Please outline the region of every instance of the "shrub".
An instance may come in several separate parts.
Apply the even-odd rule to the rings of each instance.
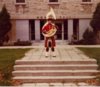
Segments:
[[[84,45],[85,43],[86,42],[82,39],[83,40],[79,40],[74,44],[79,45]]]
[[[11,29],[12,25],[11,22],[10,15],[7,10],[5,5],[4,5],[0,13],[0,40],[4,41],[5,37],[5,35],[8,35],[7,34]],[[9,38],[7,36],[6,40]]]
[[[92,45],[95,44],[94,41],[94,35],[93,31],[91,31],[88,27],[85,32],[84,31],[83,36],[84,44],[88,45]]]
[[[0,46],[3,46],[3,42],[4,41],[0,40]]]
[[[83,39],[80,40],[73,44],[82,45],[94,45],[95,43],[95,36],[93,31],[88,28],[87,28],[83,34]]]
[[[29,41],[22,41],[18,40],[18,41],[14,43],[14,46],[29,46],[33,44]]]

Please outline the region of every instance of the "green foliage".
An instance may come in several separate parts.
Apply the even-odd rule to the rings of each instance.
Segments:
[[[94,35],[93,31],[92,31],[88,29],[86,29],[86,30],[83,34],[84,45],[85,44],[90,44],[88,45],[95,44],[94,41]]]
[[[20,41],[18,38],[17,42],[14,43],[14,46],[29,46],[33,44],[29,41]]]
[[[11,26],[10,15],[8,12],[5,6],[6,5],[4,5],[1,12],[0,13],[0,41],[2,41],[7,33],[10,31],[12,24]]]
[[[90,24],[92,27],[95,33],[96,32],[100,30],[100,3],[98,3],[95,11],[93,15],[93,17],[90,23]]]

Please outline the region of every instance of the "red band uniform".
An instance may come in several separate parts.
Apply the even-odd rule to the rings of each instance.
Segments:
[[[55,26],[56,28],[55,24],[51,23],[47,23],[43,26],[42,31],[42,32],[46,33],[47,32],[51,29],[54,29]],[[54,48],[56,46],[55,41],[55,40],[54,36],[50,36],[52,37],[45,37],[45,47],[48,47],[48,40],[51,40],[51,48]]]

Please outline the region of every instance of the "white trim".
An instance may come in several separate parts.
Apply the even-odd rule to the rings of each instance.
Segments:
[[[40,40],[40,20],[35,20],[35,40]]]
[[[64,23],[62,23],[62,41],[64,41]]]
[[[69,19],[71,20],[68,20],[68,41],[71,42],[71,40],[73,33],[73,19]]]

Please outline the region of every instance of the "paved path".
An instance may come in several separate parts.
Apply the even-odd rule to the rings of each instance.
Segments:
[[[57,56],[56,57],[52,57],[52,53],[50,50],[49,54],[49,58],[45,57],[45,48],[42,46],[34,46],[33,49],[26,53],[24,57],[20,60],[18,60],[16,61],[16,65],[14,67],[15,71],[13,73],[14,77],[15,75],[14,79],[22,79],[23,81],[25,80],[25,82],[23,85],[22,83],[22,87],[28,87],[26,86],[35,87],[67,87],[67,86],[71,87],[88,86],[89,86],[89,84],[82,82],[78,83],[77,85],[74,83],[58,83],[60,82],[52,83],[54,82],[48,83],[50,81],[47,78],[51,79],[56,78],[64,78],[68,80],[69,80],[70,77],[70,81],[74,79],[94,78],[94,76],[92,76],[92,73],[97,73],[98,71],[96,70],[98,66],[97,67],[96,60],[91,58],[90,58],[85,55],[84,54],[84,53],[77,49],[73,46],[65,45],[58,45],[55,51]],[[26,83],[27,82],[25,79],[30,80],[30,82],[32,81],[32,79],[38,78],[42,77],[42,79],[47,79],[48,80],[47,83],[45,82],[46,80],[42,83],[37,83],[34,81],[36,83]],[[55,72],[58,72],[56,73],[60,76],[56,76]],[[32,65],[33,63],[37,65]],[[61,63],[65,63],[64,65]],[[55,70],[54,72],[54,68],[55,66]],[[63,73],[64,75],[60,74]],[[38,81],[42,82],[40,80]],[[70,67],[72,68],[67,68]],[[41,70],[36,70],[39,69]],[[24,77],[27,76],[29,77]],[[48,68],[48,72],[47,70]],[[44,73],[45,71],[45,75]],[[58,79],[57,81],[59,81]],[[55,65],[52,65],[53,64]],[[62,67],[64,68],[61,68]],[[60,70],[61,69],[63,70]],[[66,69],[68,70],[65,70]],[[35,75],[37,76],[34,76]]]
[[[65,46],[61,45],[62,46],[57,46],[55,50],[56,54],[56,57],[52,57],[52,53],[53,52],[49,51],[49,56],[47,59],[45,56],[45,48],[41,46],[40,46],[35,47],[35,50],[33,46],[33,49],[26,53],[24,58],[21,59],[24,60],[34,60],[32,61],[41,60],[39,61],[44,60],[42,61],[49,60],[56,60],[57,62],[57,60],[61,61],[66,60],[72,61],[72,60],[76,61],[79,60],[77,61],[82,60],[80,61],[92,60],[90,58],[83,54],[83,52],[79,50],[74,47],[72,47],[68,45]]]
[[[12,49],[23,48],[21,49],[28,48],[43,48],[44,46],[43,45],[45,44],[41,43],[43,44],[40,43],[36,43],[38,44],[34,44],[31,46],[1,46],[0,49]],[[100,48],[100,45],[66,45],[68,44],[65,45],[61,44],[56,46],[62,48],[63,47],[67,48],[72,47],[81,47],[94,48],[92,47],[96,48]]]

